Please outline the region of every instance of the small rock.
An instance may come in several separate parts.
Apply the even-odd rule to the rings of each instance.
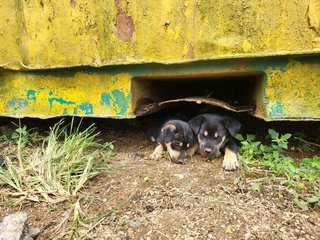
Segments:
[[[26,224],[27,220],[27,214],[23,212],[19,212],[6,216],[0,224],[0,240],[31,240],[35,238],[40,232],[40,229],[35,228],[33,229],[28,229]]]
[[[146,212],[150,213],[151,212],[155,210],[154,206],[150,205],[146,205],[145,208]]]
[[[129,221],[129,226],[134,229],[138,229],[136,228],[140,227],[141,223],[139,220],[133,219]]]
[[[40,234],[41,230],[40,228],[30,228],[26,233],[25,231],[22,237],[22,240],[31,240],[36,239],[36,237]]]
[[[142,162],[143,162],[145,155],[146,154],[140,153],[134,153],[133,155],[132,153],[132,157],[135,161]]]

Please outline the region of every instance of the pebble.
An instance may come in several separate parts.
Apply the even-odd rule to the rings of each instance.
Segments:
[[[129,226],[134,229],[136,229],[140,227],[141,225],[141,221],[136,219],[133,219],[129,221]]]
[[[39,234],[41,230],[37,228],[32,229],[28,229],[27,226],[27,213],[23,212],[18,212],[7,216],[3,218],[3,220],[0,224],[0,239],[3,240],[7,240],[12,239],[16,240],[25,239],[31,240],[35,238]]]

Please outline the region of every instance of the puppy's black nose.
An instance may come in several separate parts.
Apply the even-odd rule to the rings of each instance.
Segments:
[[[206,154],[211,154],[212,152],[213,151],[209,148],[205,148],[204,150]]]

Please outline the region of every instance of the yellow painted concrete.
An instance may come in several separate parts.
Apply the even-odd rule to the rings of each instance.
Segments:
[[[0,114],[4,116],[23,117],[28,116],[44,118],[70,115],[104,117],[109,116],[122,118],[133,117],[131,102],[131,75],[124,73],[114,75],[79,72],[65,76],[42,74],[36,74],[16,72],[2,72],[0,76],[1,85],[0,92],[1,99],[0,104]]]
[[[266,69],[267,79],[267,86],[265,90],[265,96],[268,101],[266,106],[267,114],[267,118],[271,119],[320,119],[320,69],[319,64],[305,63],[294,61],[290,61],[284,68],[278,67],[270,67]]]
[[[249,0],[245,1],[223,0],[140,0],[133,1],[121,0],[74,0],[70,1],[30,0],[12,1],[0,0],[0,66],[10,69],[43,69],[86,65],[95,66],[152,62],[171,63],[208,59],[282,55],[307,53],[311,54],[320,53],[320,9],[319,0],[301,0],[297,1],[289,0]]]

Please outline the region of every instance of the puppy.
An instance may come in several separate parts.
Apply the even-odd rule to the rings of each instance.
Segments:
[[[177,163],[181,163],[181,164],[185,163],[186,157],[187,155],[192,156],[198,148],[197,141],[195,135],[193,131],[187,122],[180,120],[169,120],[162,125],[159,130],[150,135],[152,140],[157,142],[158,144],[154,151],[149,157],[153,160],[157,160],[161,157],[165,148],[168,151],[171,161]]]
[[[240,130],[241,126],[240,122],[236,120],[226,116],[218,114],[203,114],[197,116],[193,118],[188,122],[191,127],[196,135],[199,145],[198,150],[201,155],[206,156],[210,158],[216,158],[224,154],[223,168],[227,170],[234,170],[239,167],[238,156],[237,158],[238,146],[236,143],[234,138]]]

